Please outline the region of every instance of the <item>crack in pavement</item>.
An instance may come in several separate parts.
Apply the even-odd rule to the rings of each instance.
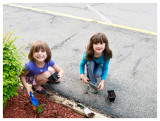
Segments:
[[[54,14],[51,19],[52,20],[48,22],[52,24],[56,17]]]
[[[80,32],[78,32],[74,34],[69,37],[63,41],[59,44],[52,47],[51,50],[56,49],[58,49],[60,47],[66,42],[77,34]]]
[[[137,68],[140,64],[142,60],[142,58],[139,58],[136,63],[133,69],[133,72],[135,72]]]
[[[66,42],[76,35],[81,31],[85,29],[93,23],[91,23],[89,24],[81,29],[81,30],[74,34],[69,37],[60,43],[50,48],[52,49],[50,50],[57,49],[60,47]]]

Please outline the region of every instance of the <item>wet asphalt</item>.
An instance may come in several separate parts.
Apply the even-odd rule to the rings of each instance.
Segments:
[[[94,22],[89,22],[61,16],[48,14],[20,8],[12,7],[5,5],[3,7],[3,28],[8,29],[3,32],[12,31],[16,29],[18,30],[12,36],[21,36],[16,42],[19,47],[25,44],[25,47],[21,50],[27,54],[28,54],[30,47],[31,43],[37,40],[42,40],[48,43],[51,49],[52,53],[52,58],[64,71],[64,76],[59,84],[47,84],[45,85],[49,90],[54,91],[68,98],[85,104],[86,105],[93,107],[99,110],[103,113],[111,115],[114,117],[125,118],[157,118],[157,36],[129,30],[114,27],[96,23]],[[79,69],[79,65],[86,47],[88,43],[91,36],[98,32],[105,33],[109,41],[110,47],[113,52],[113,57],[110,61],[108,74],[107,78],[105,82],[105,86],[104,90],[96,94],[89,92],[87,85],[83,83],[80,79]],[[107,97],[108,95],[107,90],[114,90],[116,94],[116,98],[114,102],[110,102]]]

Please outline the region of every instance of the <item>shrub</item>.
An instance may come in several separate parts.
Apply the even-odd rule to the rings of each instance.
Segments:
[[[24,59],[23,57],[25,56],[24,53],[20,52],[21,49],[16,46],[14,42],[18,38],[20,37],[12,37],[13,32],[10,32],[6,34],[4,32],[3,37],[3,108],[6,104],[8,98],[9,100],[12,96],[17,95],[19,94],[16,92],[17,88],[21,82],[19,78],[20,73],[21,74],[23,67],[24,67],[22,63]]]

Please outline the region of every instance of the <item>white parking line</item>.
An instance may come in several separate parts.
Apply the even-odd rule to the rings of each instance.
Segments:
[[[103,20],[108,23],[112,23],[109,19],[98,11],[94,8],[89,5],[87,5],[87,8],[93,11]]]

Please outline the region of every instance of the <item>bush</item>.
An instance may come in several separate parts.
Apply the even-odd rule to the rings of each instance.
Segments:
[[[21,82],[19,78],[20,73],[21,74],[23,67],[24,67],[22,63],[24,59],[22,57],[26,56],[23,54],[25,53],[20,52],[21,49],[16,46],[14,42],[19,37],[12,37],[13,32],[10,32],[6,34],[4,32],[3,37],[3,108],[6,104],[8,98],[9,100],[12,96],[17,95],[19,94],[16,92],[17,88]]]

